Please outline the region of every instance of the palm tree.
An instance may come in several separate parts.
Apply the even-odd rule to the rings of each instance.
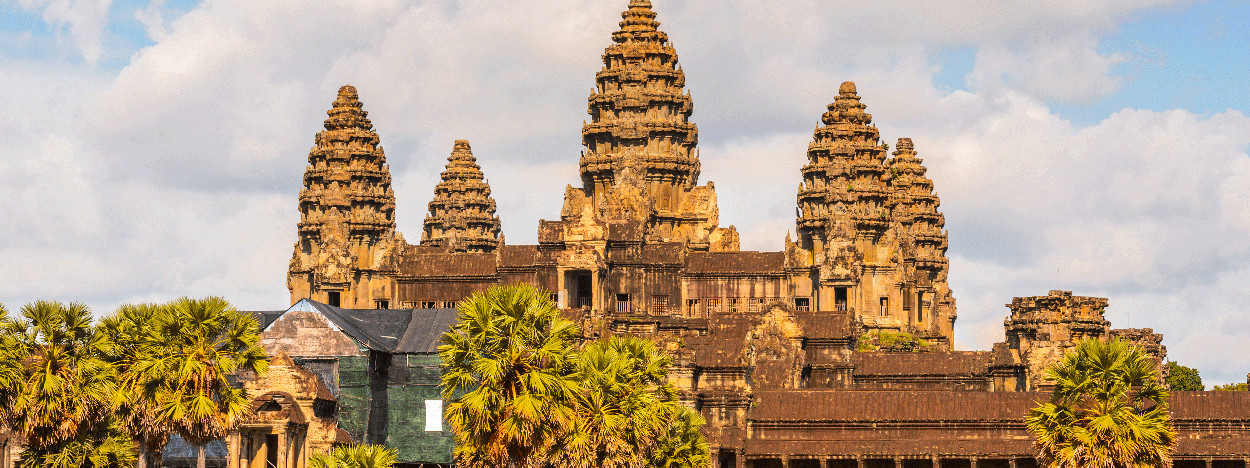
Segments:
[[[383,445],[359,444],[358,445],[336,446],[328,453],[319,453],[308,457],[308,465],[312,468],[390,468],[394,466],[397,456],[394,450]]]
[[[152,331],[164,342],[159,346],[150,348],[136,366],[136,370],[141,376],[135,386],[144,390],[143,398],[158,402],[158,417],[171,421],[174,431],[189,443],[197,446],[197,468],[205,468],[205,444],[226,435],[251,409],[245,390],[232,386],[227,377],[242,372],[262,374],[268,370],[268,357],[259,343],[259,326],[255,317],[238,312],[224,298],[210,297],[202,300],[180,298],[167,305],[167,313],[158,315]]]
[[[106,359],[118,367],[118,391],[114,394],[113,405],[116,417],[120,419],[125,432],[133,438],[138,452],[138,468],[146,468],[150,462],[154,466],[160,466],[160,454],[173,430],[173,423],[159,411],[161,403],[155,399],[157,394],[168,394],[157,387],[168,385],[168,379],[148,379],[139,371],[153,353],[160,354],[167,340],[155,333],[158,328],[150,326],[166,319],[161,315],[168,313],[168,308],[161,305],[152,304],[122,305],[110,316],[103,319],[97,327],[104,339]]]
[[[660,436],[656,448],[652,451],[648,466],[655,468],[702,468],[710,465],[710,449],[708,443],[699,430],[705,423],[704,418],[695,410],[683,407],[667,428]]]
[[[1117,338],[1107,341],[1088,339],[1083,341],[1061,361],[1048,369],[1046,378],[1056,385],[1049,402],[1032,409],[1026,417],[1027,428],[1035,435],[1039,461],[1049,467],[1171,467],[1170,454],[1176,442],[1168,411],[1168,392],[1160,383],[1155,365],[1142,349]]]
[[[0,340],[5,348],[0,366],[0,386],[4,403],[4,422],[27,440],[18,466],[77,467],[112,467],[132,464],[134,455],[121,428],[111,416],[110,399],[116,388],[114,366],[104,359],[101,336],[91,325],[91,313],[85,305],[76,303],[67,305],[51,301],[38,301],[25,305],[17,318],[8,317],[7,312],[0,314]]]
[[[575,325],[562,317],[546,292],[527,286],[494,287],[470,297],[459,304],[460,321],[443,337],[439,352],[444,364],[443,397],[449,401],[445,417],[453,429],[457,443],[455,453],[458,463],[472,467],[487,466],[528,468],[531,455],[539,451],[568,426],[573,417],[573,402],[578,383],[573,376],[576,364],[574,343],[579,333]]]
[[[569,443],[550,455],[562,465],[573,467],[608,467],[667,466],[673,468],[706,465],[708,449],[706,442],[698,430],[704,422],[697,412],[681,406],[677,400],[675,387],[665,382],[672,359],[650,340],[634,337],[613,337],[587,344],[580,352],[577,378],[581,383],[575,424],[566,439]]]
[[[672,358],[657,349],[652,341],[634,337],[613,337],[587,344],[580,352],[577,379],[581,383],[576,418],[566,451],[569,458],[565,463],[573,466],[622,467],[640,466],[648,457],[672,416],[679,412],[675,389],[665,381]]]

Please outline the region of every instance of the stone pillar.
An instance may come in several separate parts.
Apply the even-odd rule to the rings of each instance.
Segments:
[[[978,468],[978,460],[976,457],[972,457],[971,459],[970,457],[970,468]]]
[[[933,457],[932,458],[932,467],[935,468],[940,468],[941,466],[941,462],[939,457],[935,456]]]
[[[278,464],[277,468],[289,468],[288,462],[288,453],[287,440],[288,438],[286,430],[278,434],[277,443]]]
[[[1009,460],[1009,468],[1017,468],[1017,460],[1014,458],[1010,459]]]
[[[862,457],[857,457],[856,460],[857,464],[857,468],[866,468],[866,462],[864,458]]]
[[[1212,468],[1213,466],[1213,461],[1211,458],[1207,458],[1206,460],[1205,458],[1205,464],[1206,468]]]
[[[240,448],[240,433],[237,431],[233,431],[228,435],[227,442],[228,453],[227,458],[227,468],[241,468],[241,460],[242,454]]]
[[[791,461],[789,456],[782,456],[781,459],[782,468],[791,468]]]
[[[745,449],[740,449],[735,452],[735,468],[745,468],[745,462],[746,464],[745,455]]]
[[[895,468],[902,468],[903,466],[903,462],[901,458],[897,457],[895,457],[893,461],[894,461],[894,464]]]

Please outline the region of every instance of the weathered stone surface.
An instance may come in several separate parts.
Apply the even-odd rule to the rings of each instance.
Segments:
[[[346,85],[341,87],[324,123],[324,130],[316,135],[315,144],[310,152],[299,199],[301,218],[298,227],[299,234],[290,263],[287,283],[292,295],[292,304],[302,298],[312,298],[335,305],[352,306],[372,306],[377,298],[386,298],[391,295],[385,273],[393,270],[389,257],[394,249],[405,244],[402,237],[395,233],[395,198],[391,186],[391,177],[379,137],[368,119],[355,87]]]
[[[429,204],[429,213],[425,219],[421,245],[440,247],[448,251],[457,252],[490,253],[498,249],[501,243],[500,232],[502,227],[496,213],[496,202],[491,196],[490,188],[473,154],[468,141],[457,139],[445,170],[441,175],[441,182],[436,186],[434,198]]]

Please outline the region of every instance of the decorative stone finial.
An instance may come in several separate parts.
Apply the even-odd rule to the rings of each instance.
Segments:
[[[621,30],[613,34],[614,42],[623,43],[632,40],[660,39],[663,43],[667,41],[667,36],[663,33],[658,31],[659,22],[655,20],[657,14],[652,8],[650,0],[631,0],[626,11],[622,12],[622,20],[619,24]]]
[[[851,81],[845,81],[840,85],[839,92],[842,95],[856,95],[857,91],[855,83]]]
[[[914,150],[914,146],[913,142],[911,138],[899,138],[895,147],[900,150]]]

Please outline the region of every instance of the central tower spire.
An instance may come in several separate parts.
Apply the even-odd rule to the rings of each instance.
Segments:
[[[588,99],[588,110],[591,120],[582,127],[584,149],[580,159],[581,189],[569,189],[562,215],[565,221],[581,223],[622,222],[641,225],[646,242],[683,242],[691,250],[737,250],[737,234],[732,228],[720,229],[713,185],[698,186],[700,163],[697,152],[698,128],[689,120],[693,110],[692,98],[684,88],[686,80],[668,36],[658,29],[657,15],[649,0],[631,0],[602,57],[604,67],[596,76],[596,85]]]
[[[681,198],[673,195],[678,187],[692,187],[698,182],[699,162],[695,150],[698,140],[698,129],[689,119],[693,110],[692,100],[684,90],[685,76],[677,62],[677,55],[664,32],[658,30],[659,23],[649,0],[632,0],[619,23],[620,29],[612,35],[613,43],[602,56],[604,67],[596,76],[596,88],[588,99],[591,122],[583,126],[583,142],[586,148],[580,162],[581,174],[586,190],[599,202],[601,193],[618,183],[643,185],[659,204],[656,209],[675,210]]]

